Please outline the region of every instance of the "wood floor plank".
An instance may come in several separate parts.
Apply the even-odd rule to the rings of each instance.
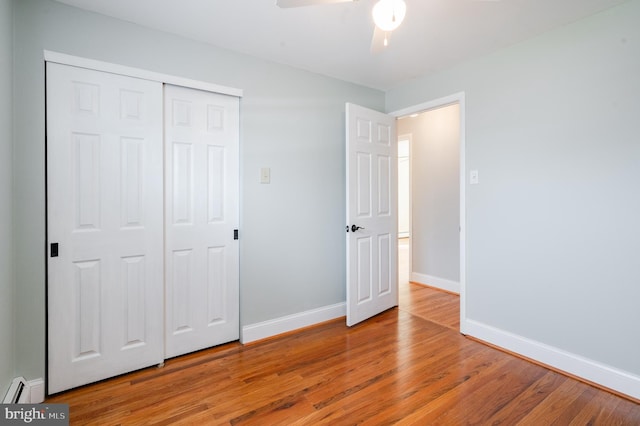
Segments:
[[[405,310],[411,313],[411,314],[447,327],[454,330],[459,330],[459,319],[460,315],[459,304],[459,297],[427,286],[413,283],[408,283],[401,287],[400,295],[399,296],[401,309]]]
[[[545,372],[544,368],[516,359],[509,361],[496,377],[491,380],[483,380],[481,386],[471,392],[485,395],[480,404],[465,404],[466,410],[460,410],[456,404],[444,415],[437,419],[443,423],[456,424],[486,424],[503,408],[512,401],[518,399],[526,389],[543,376]]]
[[[438,402],[446,395],[473,379],[474,374],[467,368],[452,364],[450,360],[443,363],[437,363],[427,372],[423,371],[413,375],[412,380],[394,381],[390,387],[391,391],[387,391],[387,387],[374,390],[384,396],[382,401],[378,402],[379,407],[385,409],[378,412],[354,413],[350,406],[349,415],[357,415],[380,424],[393,424],[406,418],[415,413],[420,413],[418,417],[430,414],[425,418],[431,418],[431,415],[438,406]],[[467,353],[465,360],[468,365],[478,361],[483,361],[487,354],[481,355],[473,351]],[[484,363],[479,366],[477,374],[491,365]]]
[[[523,392],[518,397],[513,399],[488,419],[491,423],[507,425],[511,425],[515,424],[528,414],[532,409],[538,405],[554,390],[568,378],[555,372],[540,368],[544,371],[544,375],[535,381]]]
[[[566,380],[521,420],[518,424],[538,424],[551,425],[555,423],[557,419],[561,417],[562,413],[575,401],[582,392],[585,385],[575,380]]]

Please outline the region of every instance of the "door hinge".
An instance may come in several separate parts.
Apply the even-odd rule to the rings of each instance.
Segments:
[[[234,240],[238,240],[239,238],[239,233],[238,229],[234,229],[234,234],[233,232],[234,238]]]

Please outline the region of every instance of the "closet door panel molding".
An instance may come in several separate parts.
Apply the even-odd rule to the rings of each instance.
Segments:
[[[165,181],[166,201],[165,205],[166,239],[166,335],[165,342],[167,358],[239,339],[239,242],[233,238],[238,225],[239,159],[239,101],[236,97],[200,91],[182,87],[165,85]]]
[[[57,64],[47,63],[47,239],[50,246],[48,260],[48,392],[53,393],[162,362],[163,358],[163,251],[162,190],[163,186],[162,87],[161,83]]]

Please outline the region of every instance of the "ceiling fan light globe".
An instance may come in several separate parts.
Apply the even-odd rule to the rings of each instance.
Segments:
[[[374,6],[372,12],[374,22],[377,27],[384,31],[389,32],[395,30],[402,22],[406,14],[406,5],[404,0],[379,0]]]

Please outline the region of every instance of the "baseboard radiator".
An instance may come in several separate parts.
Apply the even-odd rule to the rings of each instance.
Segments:
[[[13,380],[7,392],[3,401],[4,404],[29,403],[30,402],[29,387],[26,380],[22,377],[18,377]]]

